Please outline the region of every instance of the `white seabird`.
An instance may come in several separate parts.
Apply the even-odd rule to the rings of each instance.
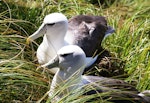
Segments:
[[[70,19],[68,23],[66,16],[61,13],[53,13],[48,15],[44,18],[44,20],[42,24],[37,31],[27,38],[27,42],[31,41],[29,40],[34,40],[43,35],[44,35],[43,40],[43,41],[38,48],[37,52],[37,56],[39,64],[45,64],[49,61],[54,57],[55,57],[58,50],[63,47],[63,46],[72,44],[80,46],[84,51],[86,55],[87,59],[86,67],[88,67],[95,62],[98,56],[96,52],[96,50],[98,50],[104,37],[108,35],[109,34],[114,32],[114,30],[112,27],[108,26],[107,27],[107,22],[104,17],[100,16],[90,16],[82,15],[76,16]],[[95,52],[96,55],[94,55]],[[55,72],[57,71],[52,71]]]
[[[50,89],[49,94],[49,96],[52,96],[53,98],[52,101],[54,102],[59,101],[60,98],[63,98],[64,95],[68,93],[75,93],[72,91],[77,90],[84,89],[83,87],[89,84],[90,85],[92,84],[95,89],[84,94],[91,94],[99,92],[110,92],[110,97],[111,97],[110,101],[112,101],[115,103],[134,103],[132,102],[141,103],[149,103],[150,99],[150,97],[146,97],[145,95],[140,93],[140,95],[138,94],[139,92],[132,86],[125,82],[121,80],[116,79],[112,79],[103,77],[91,76],[86,76],[82,75],[83,72],[85,68],[87,62],[86,61],[86,56],[84,52],[79,46],[75,45],[67,45],[69,46],[65,46],[60,49],[57,54],[59,54],[45,66],[50,69],[53,67],[59,67],[58,71],[56,73],[53,78]],[[57,88],[67,84],[68,85],[65,91],[64,89],[63,92],[58,95],[54,97],[53,97],[55,93],[57,93]]]

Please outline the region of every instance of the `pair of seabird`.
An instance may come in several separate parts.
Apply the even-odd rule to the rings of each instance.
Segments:
[[[86,55],[86,59],[87,63],[86,62],[86,67],[88,67],[93,64],[96,60],[98,56],[98,51],[102,41],[107,35],[113,33],[114,31],[113,27],[107,26],[107,22],[104,17],[100,16],[92,16],[82,15],[76,16],[72,18],[68,21],[66,17],[66,16],[61,13],[53,13],[48,15],[44,18],[44,20],[42,24],[37,31],[27,38],[27,43],[29,43],[29,41],[37,39],[39,37],[44,35],[43,40],[43,41],[38,48],[37,52],[37,56],[39,64],[45,65],[47,63],[53,58],[57,55],[57,51],[64,46],[73,44],[76,45],[77,45],[83,49]],[[55,74],[56,70],[55,70],[51,72],[54,72]]]
[[[71,93],[76,93],[73,91],[78,90],[80,90],[78,92],[82,89],[84,89],[84,86],[88,85],[93,86],[94,89],[84,94],[90,95],[89,94],[105,92],[109,92],[111,94],[107,97],[111,100],[108,100],[115,103],[149,103],[150,99],[150,95],[149,97],[144,95],[144,93],[146,94],[146,93],[150,94],[150,91],[145,91],[147,92],[142,93],[140,93],[132,86],[125,82],[121,80],[107,78],[103,77],[91,76],[86,76],[82,75],[85,68],[87,64],[86,58],[86,54],[85,53],[79,46],[75,45],[68,45],[63,47],[57,52],[57,56],[46,65],[44,66],[50,69],[54,67],[59,67],[58,71],[56,72],[52,81],[49,93],[49,96],[52,97],[52,101],[55,102],[60,100],[65,95]],[[66,85],[67,83],[67,88],[61,93],[57,94],[59,95],[53,96],[60,90],[56,90],[61,86]]]

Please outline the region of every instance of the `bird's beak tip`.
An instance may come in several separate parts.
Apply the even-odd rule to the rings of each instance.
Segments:
[[[29,36],[26,40],[26,43],[28,46],[31,40]]]
[[[41,67],[50,69],[56,67],[60,66],[59,65],[59,60],[58,56],[55,56],[54,58],[47,63],[41,66]]]

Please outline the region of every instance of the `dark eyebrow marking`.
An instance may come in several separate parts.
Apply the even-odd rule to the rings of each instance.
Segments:
[[[74,53],[68,53],[66,54],[62,54],[59,56],[65,57]]]
[[[45,25],[51,26],[55,25],[55,23],[48,23]]]

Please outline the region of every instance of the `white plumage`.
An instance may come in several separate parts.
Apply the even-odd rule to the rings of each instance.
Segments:
[[[91,94],[100,92],[110,92],[110,97],[109,99],[115,103],[132,103],[134,102],[139,103],[143,102],[144,103],[149,103],[150,97],[150,96],[146,96],[145,97],[144,92],[139,94],[139,92],[132,86],[125,82],[121,80],[116,79],[112,79],[103,77],[91,76],[86,76],[82,75],[86,65],[86,56],[84,52],[79,46],[73,45],[67,45],[69,46],[65,46],[60,49],[57,54],[58,54],[57,57],[49,62],[50,63],[44,66],[50,69],[53,67],[59,67],[59,68],[54,77],[53,76],[52,84],[51,84],[49,96],[55,96],[53,95],[57,92],[58,87],[62,86],[67,84],[68,85],[65,90],[63,90],[60,94],[53,97],[52,102],[60,101],[58,100],[67,94],[76,92],[75,91],[75,90],[79,90],[78,92],[82,89],[84,89],[84,86],[89,85],[94,89],[84,94]],[[146,91],[146,93],[150,93],[150,91]]]
[[[46,16],[45,16],[44,20],[42,24],[37,31],[30,36],[28,37],[27,42],[31,41],[29,40],[34,40],[43,35],[44,35],[43,40],[39,47],[38,48],[37,52],[37,56],[39,64],[43,64],[41,65],[48,63],[52,58],[56,56],[58,50],[64,46],[72,44],[80,46],[84,51],[86,55],[87,63],[86,62],[86,67],[88,67],[95,62],[98,56],[99,55],[93,56],[97,48],[98,50],[98,46],[100,46],[101,42],[106,35],[115,31],[109,26],[107,26],[107,23],[104,17],[94,16],[90,16],[82,15],[76,16],[70,19],[68,23],[68,21],[66,17],[61,13],[53,13]],[[52,71],[55,73],[56,71],[57,70]]]

